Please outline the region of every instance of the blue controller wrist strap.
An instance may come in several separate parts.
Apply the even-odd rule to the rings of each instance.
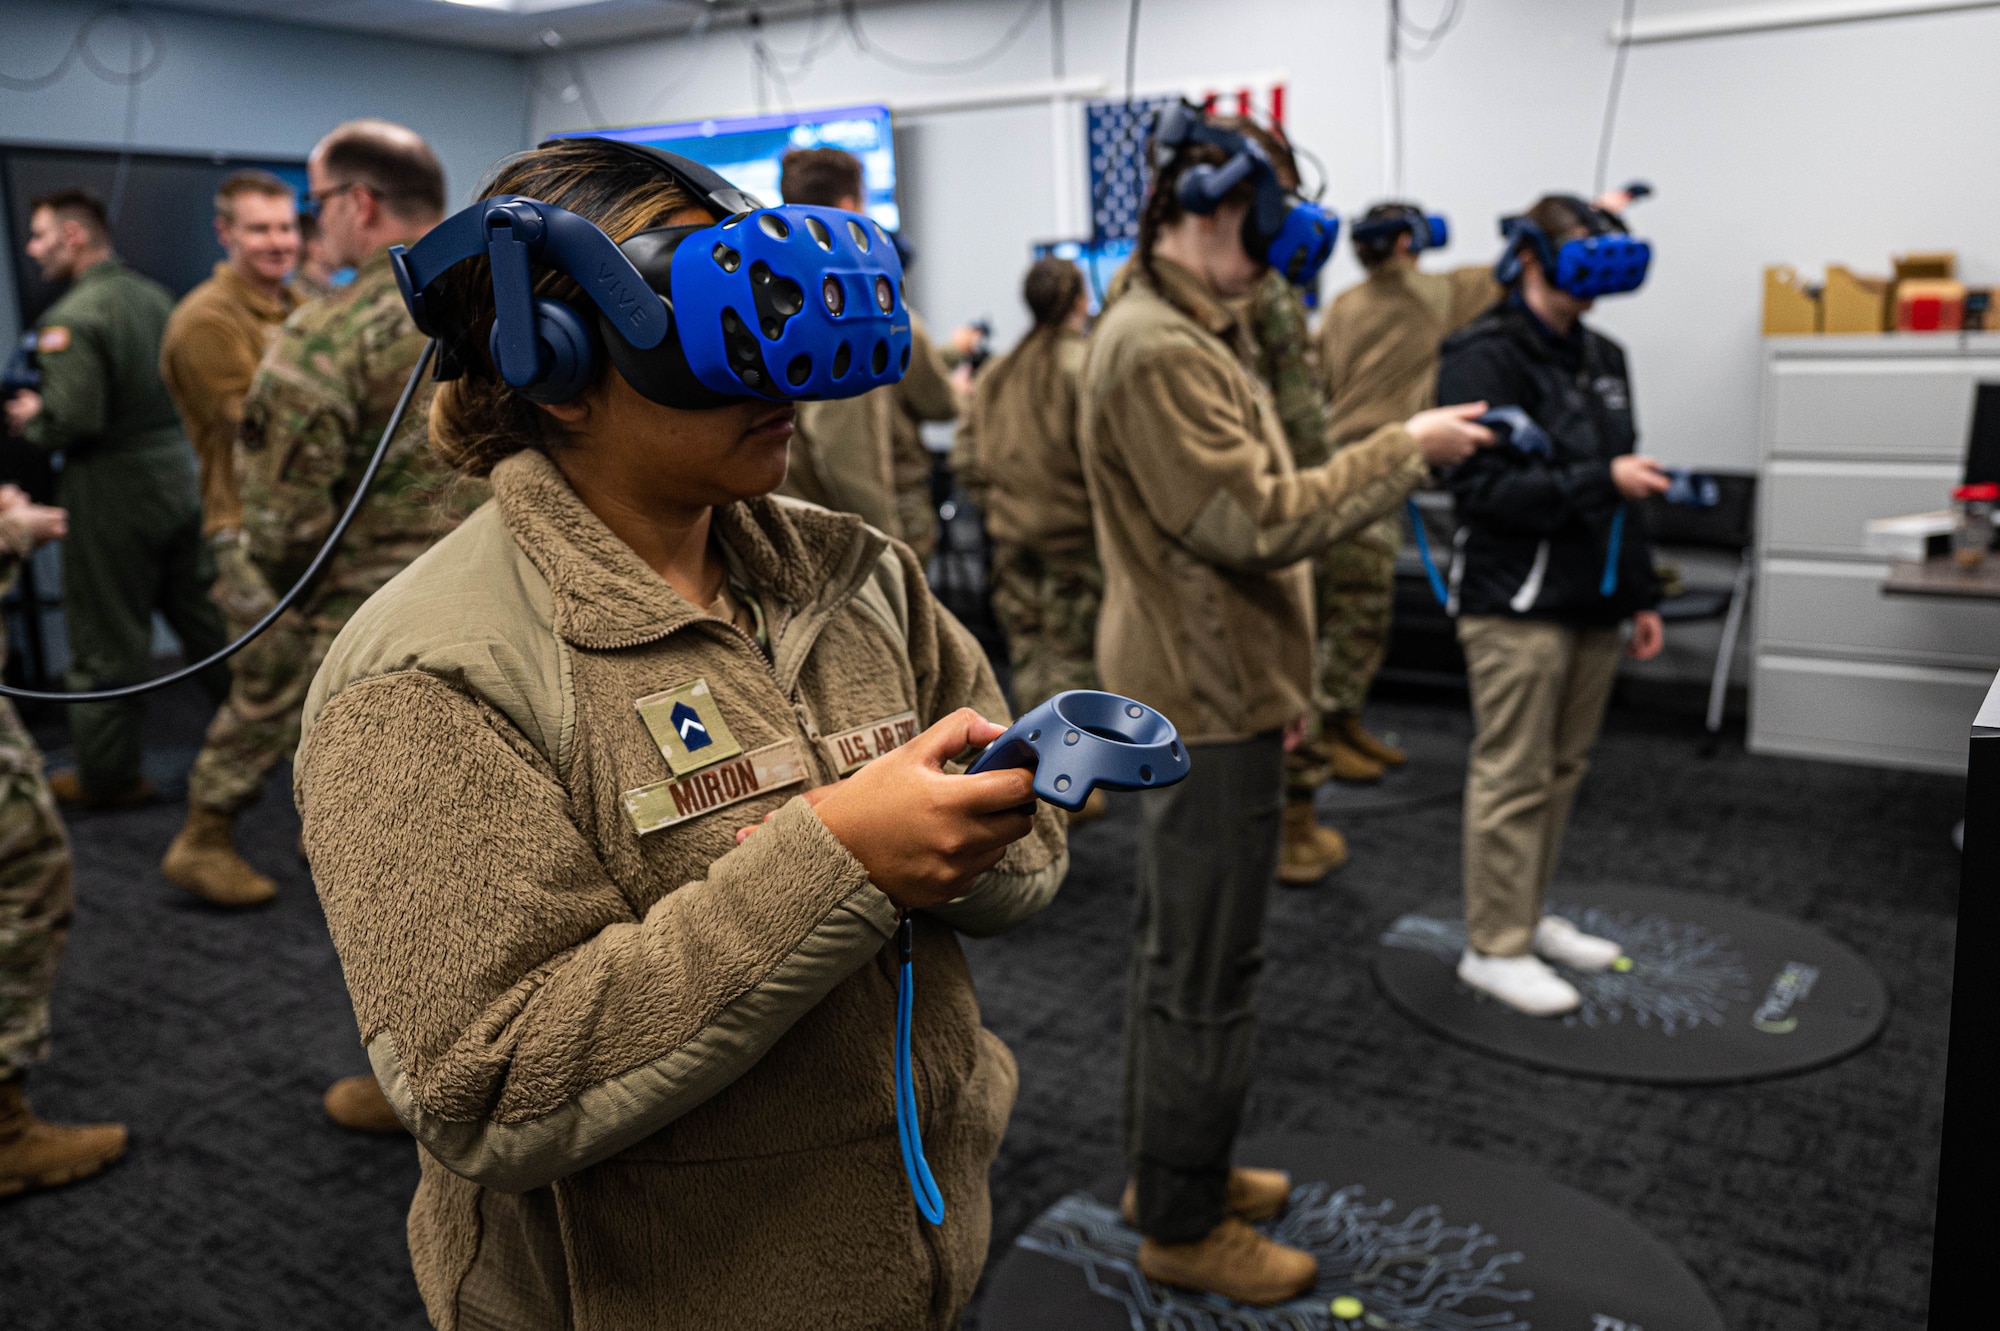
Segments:
[[[898,957],[897,1016],[895,1043],[895,1092],[897,1125],[903,1165],[920,1213],[933,1225],[942,1225],[945,1213],[944,1202],[924,1153],[914,1088],[912,1033],[914,990],[912,962],[913,921],[906,911],[900,919],[897,934]]]

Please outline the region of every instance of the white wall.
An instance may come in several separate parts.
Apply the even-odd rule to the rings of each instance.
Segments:
[[[1598,321],[1632,350],[1645,446],[1673,462],[1742,467],[1755,465],[1756,359],[1762,265],[1788,261],[1816,271],[1827,259],[1882,272],[1892,251],[1953,247],[1971,281],[2000,281],[2000,180],[1989,145],[2000,104],[1991,53],[2000,49],[2000,11],[1982,10],[1632,48],[1610,179],[1647,178],[1660,190],[1632,219],[1658,246],[1653,279],[1638,296],[1604,302]],[[1467,0],[1464,21],[1429,61],[1407,67],[1406,192],[1450,214],[1459,238],[1441,261],[1482,262],[1494,254],[1494,219],[1548,189],[1589,190],[1612,55],[1604,35],[1622,8],[1617,0]],[[1383,194],[1383,0],[1146,0],[1137,55],[1139,87],[1287,69],[1293,135],[1327,162],[1333,203],[1352,213]],[[911,118],[901,134],[911,235],[920,252],[912,294],[935,326],[989,314],[1005,336],[1022,326],[1016,291],[1029,243],[1054,227],[1049,110],[1033,107]],[[622,125],[756,109],[756,88],[746,35],[731,31],[593,50],[574,57],[605,121]],[[942,76],[896,72],[838,40],[788,84],[791,106],[899,98],[1047,78],[1052,71],[1048,23],[1040,17],[1012,50],[978,73]],[[863,12],[870,38],[900,56],[951,60],[984,50],[1021,10],[1024,0],[935,0]],[[1126,0],[1066,0],[1067,73],[1122,79]],[[583,102],[557,99],[574,74],[566,57],[542,59],[533,111],[534,132],[580,126]],[[807,48],[810,24],[771,25],[764,36],[781,59]],[[1345,251],[1328,290],[1354,279]],[[1676,0],[1666,8],[1712,7],[1716,0]]]
[[[140,149],[304,157],[319,137],[343,119],[382,115],[423,133],[442,159],[453,199],[468,199],[488,165],[526,144],[526,64],[516,57],[302,27],[147,9],[161,34],[165,55],[158,73],[140,86],[135,145]],[[0,141],[117,149],[124,138],[126,90],[101,81],[77,62],[62,80],[39,92],[0,90]],[[102,4],[6,0],[0,66],[9,76],[27,77],[53,68],[85,19]],[[114,21],[102,27],[96,49],[112,68],[128,68],[127,29]],[[15,316],[11,264],[0,262],[0,331],[10,342]],[[0,217],[0,242],[9,242]]]

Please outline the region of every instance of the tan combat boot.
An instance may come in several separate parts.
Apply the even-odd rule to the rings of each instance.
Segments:
[[[1357,712],[1343,712],[1326,719],[1323,733],[1347,747],[1388,768],[1400,767],[1407,762],[1407,753],[1400,748],[1390,745],[1361,726]]]
[[[1278,877],[1281,884],[1304,885],[1316,883],[1328,873],[1345,864],[1348,854],[1344,837],[1337,831],[1318,824],[1310,800],[1289,800],[1285,808]]]
[[[275,883],[244,861],[233,844],[234,815],[190,804],[187,820],[167,850],[161,868],[168,880],[214,904],[237,909],[267,903],[276,896]]]
[[[1330,733],[1323,737],[1318,746],[1325,758],[1333,780],[1349,784],[1373,784],[1381,780],[1386,770],[1383,764],[1356,747],[1346,743],[1337,735]]]
[[[1271,1306],[1297,1297],[1311,1288],[1318,1277],[1317,1261],[1312,1255],[1274,1242],[1240,1219],[1230,1215],[1200,1241],[1178,1244],[1164,1244],[1142,1238],[1137,1257],[1141,1271],[1150,1279],[1176,1287],[1210,1293],[1253,1306]]]
[[[396,1116],[374,1075],[345,1077],[332,1084],[323,1097],[323,1105],[329,1118],[340,1126],[354,1130],[384,1133],[403,1133],[408,1130]]]
[[[1273,1217],[1283,1209],[1290,1195],[1290,1175],[1278,1170],[1232,1167],[1227,1180],[1227,1207],[1232,1216],[1253,1224]],[[1121,1200],[1121,1217],[1128,1226],[1137,1227],[1136,1181],[1128,1181]]]
[[[123,1155],[129,1134],[121,1124],[66,1126],[50,1124],[36,1119],[23,1095],[20,1077],[0,1081],[0,1198],[32,1188],[56,1187],[94,1174]]]

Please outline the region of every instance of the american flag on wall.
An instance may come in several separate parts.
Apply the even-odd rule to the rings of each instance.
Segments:
[[[1145,139],[1159,110],[1183,96],[1215,113],[1253,118],[1261,123],[1282,126],[1285,118],[1286,82],[1283,76],[1266,76],[1252,79],[1203,81],[1172,92],[1149,94],[1127,103],[1123,99],[1089,102],[1085,107],[1093,240],[1101,242],[1136,238],[1146,189]]]

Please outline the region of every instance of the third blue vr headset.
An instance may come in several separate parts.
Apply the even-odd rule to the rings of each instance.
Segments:
[[[511,194],[484,199],[441,223],[412,247],[392,246],[391,265],[416,326],[444,344],[436,375],[445,380],[463,374],[469,355],[487,354],[505,382],[533,401],[569,401],[590,386],[605,355],[639,394],[668,407],[697,411],[747,399],[786,400],[850,398],[901,379],[911,354],[911,322],[903,301],[901,264],[887,232],[867,217],[839,209],[793,205],[768,208],[701,164],[646,145],[593,139],[655,166],[723,218],[714,224],[653,228],[616,244],[590,221],[554,205]],[[472,331],[430,288],[448,269],[481,256],[490,260],[496,315],[485,347],[470,345]],[[535,296],[531,264],[561,271],[583,288],[588,307]]]
[[[1156,176],[1170,164],[1175,153],[1186,145],[1202,142],[1231,154],[1225,163],[1189,166],[1176,181],[1176,200],[1185,211],[1200,215],[1212,215],[1237,185],[1250,179],[1256,191],[1244,223],[1243,242],[1247,253],[1278,271],[1296,286],[1311,287],[1334,250],[1339,228],[1338,214],[1282,185],[1266,150],[1249,135],[1211,123],[1198,107],[1183,101],[1164,107],[1156,121],[1151,141],[1152,166]]]
[[[1531,248],[1552,284],[1580,301],[1638,290],[1647,276],[1652,251],[1649,243],[1631,236],[1622,220],[1613,214],[1573,196],[1555,196],[1573,210],[1588,234],[1555,244],[1527,214],[1502,218],[1499,228],[1506,246],[1494,269],[1495,279],[1510,287],[1521,278],[1521,252]]]
[[[1436,214],[1427,214],[1413,204],[1384,204],[1370,209],[1369,214],[1353,224],[1351,234],[1357,244],[1386,247],[1392,245],[1398,233],[1407,232],[1411,239],[1411,254],[1443,248],[1449,244],[1449,226],[1446,218]]]

